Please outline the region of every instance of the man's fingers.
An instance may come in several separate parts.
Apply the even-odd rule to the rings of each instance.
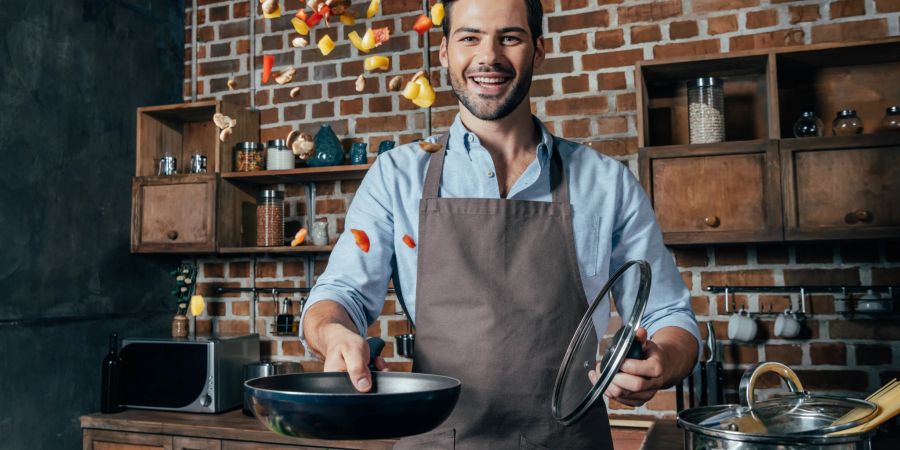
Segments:
[[[342,355],[346,365],[348,374],[356,389],[361,392],[368,392],[371,388],[371,374],[368,368],[368,361],[369,357],[368,346],[363,340],[361,347],[348,345],[343,348]]]
[[[611,384],[629,392],[640,392],[648,390],[655,390],[656,387],[652,380],[649,380],[645,378],[621,372],[615,375]]]
[[[379,371],[390,371],[388,367],[386,362],[382,356],[376,356],[374,360],[376,368]]]

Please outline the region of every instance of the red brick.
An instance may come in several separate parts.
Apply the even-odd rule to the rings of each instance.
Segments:
[[[829,243],[799,243],[795,245],[795,256],[796,262],[801,264],[810,263],[834,263],[833,250],[833,246]]]
[[[790,16],[789,23],[794,24],[804,22],[810,22],[815,21],[821,18],[819,7],[816,3],[807,5],[790,6],[789,11]]]
[[[531,98],[540,97],[547,97],[553,95],[553,79],[539,79],[537,80],[533,80],[531,85],[530,94]],[[456,111],[450,111],[454,114],[451,117],[451,124],[452,122],[452,117],[455,116]]]
[[[729,303],[728,311],[733,312],[740,311],[741,308],[749,310],[749,298],[747,295],[735,294],[729,294]],[[726,314],[725,301],[725,294],[715,295],[716,311],[720,316]]]
[[[235,316],[240,316],[242,317],[249,316],[249,309],[250,301],[236,301],[231,303],[231,314]]]
[[[790,345],[765,345],[765,361],[780,362],[789,365],[797,365],[802,363],[802,348],[798,345],[788,344]]]
[[[249,40],[245,39],[241,39],[243,40],[238,40],[236,43],[236,50],[237,54],[241,55],[250,53],[249,52]]]
[[[656,22],[668,18],[677,16],[682,13],[682,1],[676,0],[674,1],[661,1],[634,6],[618,8],[618,20],[620,25],[625,24],[639,22]]]
[[[886,365],[892,363],[892,351],[890,345],[868,344],[857,344],[855,347],[857,365]]]
[[[627,86],[627,81],[624,72],[614,72],[612,73],[602,73],[597,75],[597,83],[600,90],[612,90],[625,89]]]
[[[232,18],[244,18],[249,17],[249,2],[240,2],[232,4]]]
[[[275,278],[277,275],[277,264],[274,262],[258,262],[256,268],[256,278]]]
[[[416,69],[421,68],[423,64],[422,54],[419,52],[416,53],[400,55],[400,70],[403,71]]]
[[[199,75],[210,75],[229,74],[238,71],[240,68],[240,64],[238,60],[221,60],[219,61],[204,62],[198,64],[198,71]]]
[[[816,369],[812,370],[796,370],[795,372],[806,390],[814,392],[818,390],[839,390],[858,391],[863,392],[868,391],[868,376],[866,372],[855,370],[825,370]]]
[[[756,247],[757,257],[757,263],[762,264],[787,264],[789,260],[789,248],[784,244],[763,244]]]
[[[736,31],[738,27],[737,16],[735,15],[726,15],[724,16],[711,17],[707,19],[708,27],[708,33],[711,35],[716,35]]]
[[[325,118],[334,117],[335,106],[334,103],[325,101],[327,102],[320,102],[312,104],[312,118]]]
[[[692,291],[693,289],[692,273],[689,271],[684,271],[686,272],[681,272],[682,281],[685,285],[688,291]]]
[[[345,203],[343,199],[316,199],[316,214],[335,214],[342,213],[346,212],[346,208]]]
[[[305,261],[284,261],[282,269],[283,271],[283,275],[287,277],[300,276],[305,276]]]
[[[698,35],[698,25],[696,21],[692,20],[685,21],[673,22],[669,25],[669,35],[670,39],[680,39],[689,38]]]
[[[855,286],[860,284],[859,273],[859,269],[855,268],[850,268],[846,269],[784,269],[784,281],[785,285],[850,285]]]
[[[608,102],[606,96],[592,96],[590,97],[568,98],[557,100],[548,100],[545,105],[546,113],[551,116],[578,115],[585,114],[600,114],[608,111]]]
[[[743,270],[739,271],[719,272],[701,272],[701,283],[704,287],[710,285],[728,285],[732,286],[749,285],[774,285],[774,276],[771,270]]]
[[[237,262],[231,261],[228,266],[228,276],[231,278],[245,278],[249,276],[249,264],[246,262]]]
[[[677,248],[673,249],[675,260],[678,267],[704,267],[709,265],[709,259],[707,253],[707,249],[704,247],[686,247],[684,248]]]
[[[303,346],[298,339],[289,338],[281,341],[281,348],[283,356],[305,356],[305,350]]]
[[[643,50],[639,49],[632,49],[630,50],[625,50],[605,52],[600,52],[588,54],[582,56],[582,63],[584,70],[592,71],[607,68],[633,66],[636,61],[643,60]]]
[[[563,73],[568,74],[574,71],[573,61],[571,56],[567,56],[563,57],[557,57],[545,59],[541,67],[535,69],[534,75],[542,75]]]
[[[226,315],[226,306],[225,302],[208,302],[206,309],[206,314],[211,317],[220,317]]]
[[[636,138],[630,137],[632,138],[617,138],[604,140],[584,142],[586,145],[605,155],[615,157],[631,155],[635,155],[638,151]]]
[[[631,93],[627,93],[616,96],[616,112],[627,112],[636,111],[636,96],[633,92]]]
[[[811,309],[810,314],[834,314],[835,310],[834,297],[830,295],[810,295],[808,298],[808,304]]]
[[[747,264],[747,249],[743,246],[717,246],[715,249],[715,257],[716,265],[742,265]]]
[[[407,320],[388,320],[388,336],[397,336],[397,335],[410,333],[410,329]]]
[[[567,10],[578,9],[583,8],[587,6],[587,0],[560,0],[561,10]],[[553,11],[553,0],[542,0],[542,4],[549,5],[549,7],[545,6],[544,11],[547,12]]]
[[[579,33],[573,35],[561,36],[559,37],[560,43],[560,52],[584,51],[587,50],[587,41],[586,34]]]
[[[763,33],[748,35],[735,36],[730,39],[730,50],[737,51],[789,46],[798,45],[803,44],[805,33],[802,29],[796,28],[787,30],[779,30]]]
[[[770,27],[778,24],[778,11],[773,9],[768,10],[754,11],[747,12],[746,17],[746,26],[748,29],[763,28]]]
[[[872,268],[872,283],[878,285],[900,285],[900,268]],[[895,297],[897,294],[895,291]]]
[[[635,26],[631,28],[631,43],[633,44],[649,42],[655,42],[661,40],[661,33],[659,25],[653,24],[654,25],[640,26]]]
[[[221,263],[211,263],[207,262],[202,264],[204,277],[211,278],[220,278],[224,277],[224,265]]]
[[[722,355],[725,363],[730,364],[753,364],[759,362],[758,350],[756,344],[740,344],[730,343],[722,345]]]
[[[790,295],[764,295],[760,294],[758,300],[760,310],[768,312],[780,313],[792,306]]]
[[[363,105],[362,99],[352,99],[348,100],[341,100],[339,106],[341,115],[346,115],[361,114]]]
[[[249,25],[247,21],[238,21],[236,22],[231,22],[224,24],[218,26],[219,30],[218,39],[226,39],[240,37],[246,37],[249,33]]]
[[[865,15],[865,5],[864,0],[837,0],[830,3],[830,18],[835,19],[847,17]]]
[[[567,120],[563,121],[563,137],[569,139],[587,137],[591,135],[591,120],[587,119],[578,119],[576,120]]]
[[[716,11],[723,11],[756,6],[760,4],[760,0],[693,0],[692,4],[694,13],[706,13]]]
[[[284,38],[281,34],[276,36],[262,36],[262,43],[261,48],[263,51],[274,50],[280,50],[284,48]]]
[[[669,44],[665,45],[658,45],[654,47],[654,58],[669,58],[690,57],[711,54],[715,54],[720,52],[720,42],[716,39],[693,41],[689,42]]]
[[[691,308],[696,315],[705,316],[709,315],[709,311],[710,301],[709,297],[704,295],[705,296],[693,296],[690,298],[691,304]]]
[[[600,10],[581,13],[549,17],[548,22],[547,31],[551,33],[556,33],[573,30],[604,28],[609,25],[609,13],[605,10]]]
[[[878,241],[867,241],[850,241],[840,244],[840,251],[843,263],[860,263],[864,262],[875,263],[881,262],[880,247]]]
[[[218,293],[217,289],[221,287],[224,288],[234,288],[241,287],[239,282],[219,282],[207,283],[203,282],[197,283],[196,293],[205,297],[214,298],[235,298],[240,297],[240,293]]]
[[[875,0],[876,8],[877,13],[896,12],[900,11],[900,0]]]
[[[249,334],[249,323],[245,320],[218,320],[218,329],[220,333],[225,334]]]
[[[815,365],[846,365],[847,357],[846,346],[842,343],[812,343],[810,346],[810,351],[811,363]]]
[[[598,126],[599,135],[620,134],[628,132],[628,126],[627,119],[622,116],[617,116],[613,117],[597,118]]]
[[[397,131],[402,131],[409,128],[406,115],[393,115],[395,116],[361,117],[356,120],[356,133],[380,132]]]
[[[900,340],[900,322],[888,319],[876,319],[878,320],[852,321],[837,320],[829,322],[829,331],[831,339],[851,339],[874,340],[884,341],[885,340]]]
[[[585,92],[589,90],[589,80],[587,75],[577,75],[579,76],[566,77],[561,80],[562,81],[563,93]]]
[[[677,408],[676,397],[676,393],[672,391],[659,391],[644,405],[647,409],[659,411],[673,411]],[[639,444],[643,442],[645,435],[641,430],[623,430],[627,433],[634,433],[632,440]],[[629,441],[629,435],[616,431],[616,443],[618,449],[622,442]]]
[[[347,193],[355,193],[358,189],[360,185],[361,181],[359,180],[341,180],[341,192],[346,194]]]
[[[621,47],[624,43],[624,35],[622,29],[613,29],[615,30],[599,31],[595,32],[594,47],[597,49],[611,49]]]
[[[887,19],[872,19],[860,21],[821,25],[812,27],[812,39],[813,43],[827,42],[840,42],[864,40],[872,40],[883,37],[887,35]]]

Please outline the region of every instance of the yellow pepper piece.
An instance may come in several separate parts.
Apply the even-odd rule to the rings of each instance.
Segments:
[[[355,17],[349,14],[341,14],[339,18],[342,24],[347,26],[351,26],[355,24]]]
[[[413,80],[409,81],[402,92],[403,97],[412,100],[418,96],[420,88],[420,85]]]
[[[377,69],[388,70],[390,63],[390,58],[383,56],[369,56],[364,61],[364,69],[367,71],[371,71]]]
[[[438,2],[433,5],[431,9],[431,19],[434,26],[440,26],[445,16],[445,10],[444,6],[442,2]]]
[[[372,0],[367,10],[367,18],[372,18],[378,11],[379,10],[381,1],[379,0]]]
[[[319,41],[317,45],[323,55],[327,56],[334,49],[335,45],[333,41],[326,33]]]
[[[352,45],[360,51],[363,52],[368,53],[368,50],[363,47],[362,40],[356,31],[353,31],[348,34],[348,38]]]
[[[190,300],[190,309],[193,316],[195,317],[199,316],[203,312],[205,305],[205,301],[201,295],[193,295]]]
[[[373,29],[369,28],[364,35],[361,42],[361,46],[363,51],[367,52],[371,50],[376,46],[374,34]]]
[[[272,19],[281,17],[282,13],[282,12],[280,8],[280,4],[278,4],[275,9],[270,13],[265,13],[263,10],[263,14],[266,19]]]
[[[303,21],[296,17],[291,19],[291,23],[296,31],[302,35],[308,35],[309,31],[308,25]]]
[[[418,106],[425,108],[429,107],[435,102],[435,93],[428,80],[428,77],[424,76],[420,76],[414,80],[415,84],[419,85],[419,91],[417,96],[411,101]]]

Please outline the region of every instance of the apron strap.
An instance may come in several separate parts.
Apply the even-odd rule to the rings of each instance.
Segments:
[[[551,149],[550,174],[550,184],[552,197],[552,201],[556,203],[561,203],[565,205],[569,205],[569,197],[567,176],[563,166],[558,144],[558,139],[553,137],[553,145]]]
[[[439,191],[442,174],[443,165],[449,141],[449,133],[440,136],[438,143],[442,147],[439,151],[431,154],[429,158],[430,162],[427,171],[423,191],[423,199],[430,198],[437,198]]]

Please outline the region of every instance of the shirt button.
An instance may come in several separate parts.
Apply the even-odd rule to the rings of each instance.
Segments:
[[[488,178],[492,178],[494,176],[494,172],[490,170],[489,169],[486,173],[486,174]]]
[[[468,137],[468,141],[471,142],[475,142],[475,136],[471,134],[469,134]]]

